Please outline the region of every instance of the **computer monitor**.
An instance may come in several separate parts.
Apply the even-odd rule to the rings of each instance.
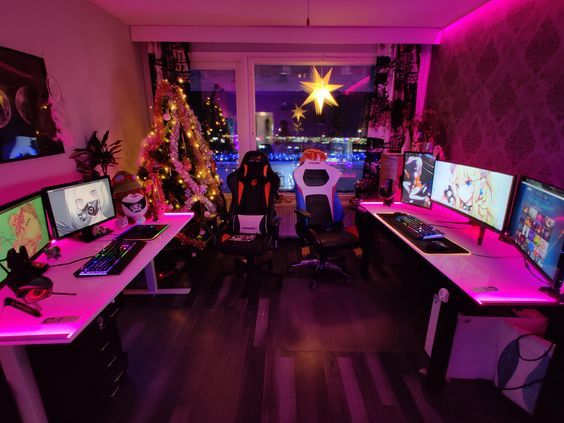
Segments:
[[[514,177],[510,175],[469,166],[436,160],[435,165],[435,171],[431,199],[446,206],[450,207],[486,225],[499,231],[503,229],[513,186]]]
[[[433,183],[433,178],[435,166],[435,159],[433,155],[429,153],[413,152],[406,152],[404,156],[404,160],[402,184],[401,201],[407,203],[427,208],[431,208],[431,195]]]
[[[13,248],[18,252],[20,247],[24,245],[31,260],[36,257],[41,253],[43,248],[49,244],[50,240],[42,199],[40,194],[33,194],[33,195],[20,199],[0,207],[0,260],[5,259],[9,250]],[[2,281],[7,275],[4,269],[0,266],[0,281]],[[6,266],[5,262],[1,263]]]
[[[104,177],[93,180],[76,182],[43,189],[49,216],[55,238],[60,239],[81,232],[85,241],[92,239],[92,227],[115,217],[115,210],[113,204],[109,177]]]
[[[533,263],[553,282],[557,281],[560,260],[564,241],[564,190],[537,181],[523,176],[519,182],[507,231],[510,238]]]

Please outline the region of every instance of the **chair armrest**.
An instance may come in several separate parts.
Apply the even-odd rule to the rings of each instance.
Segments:
[[[308,211],[300,209],[295,209],[295,212],[298,216],[298,218],[309,218],[311,217],[311,213],[308,212]]]

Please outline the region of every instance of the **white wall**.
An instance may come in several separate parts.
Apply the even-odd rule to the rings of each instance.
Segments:
[[[62,91],[61,110],[63,121],[67,126],[72,145],[65,145],[65,154],[10,163],[0,164],[0,204],[38,189],[46,185],[79,179],[73,160],[67,158],[74,148],[84,146],[94,129],[101,133],[110,128],[110,140],[120,138],[124,140],[124,150],[121,154],[120,167],[134,172],[141,141],[149,129],[149,124],[142,72],[142,58],[135,44],[131,42],[128,26],[85,0],[19,0],[4,3],[0,15],[0,45],[44,58],[48,74],[57,80]]]

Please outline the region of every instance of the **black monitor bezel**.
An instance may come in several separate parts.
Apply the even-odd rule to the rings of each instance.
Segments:
[[[543,268],[539,265],[527,254],[522,249],[513,238],[510,233],[510,229],[511,219],[513,217],[516,199],[520,184],[525,180],[532,181],[540,184],[544,186],[548,186],[556,189],[562,192],[562,196],[564,199],[564,189],[558,187],[544,182],[537,179],[528,177],[524,175],[519,175],[517,183],[516,183],[514,192],[513,199],[511,206],[511,211],[508,219],[503,233],[505,239],[509,240],[523,256],[527,261],[527,262],[532,264],[547,280],[547,283],[553,284],[557,281],[549,276]]]
[[[52,230],[53,237],[58,240],[64,239],[82,232],[87,229],[103,223],[115,218],[116,212],[113,200],[113,192],[112,190],[109,176],[102,176],[95,178],[71,182],[63,184],[46,187],[41,190],[41,193],[43,197],[44,203]],[[90,225],[66,234],[61,237],[57,230],[56,223],[48,194],[48,191],[71,187],[98,181],[104,180],[104,179],[108,181],[109,192],[112,200],[111,202],[113,213],[113,215],[104,220],[97,222],[93,225]]]
[[[47,208],[41,191],[38,191],[19,198],[11,201],[7,203],[0,206],[0,214],[9,209],[20,204],[29,202],[32,198],[38,197],[41,201],[43,209],[43,213],[45,220],[49,241],[35,253],[29,256],[29,259],[32,260],[40,256],[43,251],[50,243],[52,239],[51,235],[52,235],[49,229],[49,222],[47,214]],[[6,257],[1,257],[0,259],[4,260]]]
[[[457,212],[461,215],[469,218],[471,224],[481,225],[496,232],[497,233],[502,234],[506,228],[514,198],[515,192],[515,186],[517,178],[516,175],[506,173],[467,164],[436,159],[435,163],[440,162],[464,166],[496,173],[512,177],[512,180],[507,201],[504,219],[501,226],[501,229],[499,229],[468,214],[467,214],[460,210],[451,206],[438,201],[432,200],[434,202],[440,205]],[[435,184],[435,177],[434,182]]]
[[[400,190],[400,202],[410,205],[422,208],[428,210],[432,208],[433,202],[430,195],[429,198],[429,207],[425,207],[425,206],[413,203],[408,203],[410,202],[403,201],[403,176],[405,169],[405,164],[406,154],[413,154],[428,155],[435,159],[435,164],[437,160],[432,153],[415,151],[405,151],[403,155],[403,160],[402,173]],[[432,192],[433,182],[431,184],[431,194]],[[434,168],[433,173],[432,182],[434,179]]]

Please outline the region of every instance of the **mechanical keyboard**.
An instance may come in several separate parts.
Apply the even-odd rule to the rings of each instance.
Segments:
[[[99,252],[76,272],[75,276],[79,277],[112,275],[119,274],[132,260],[146,244],[144,241],[128,240],[114,240]]]
[[[433,239],[444,238],[444,234],[432,226],[422,221],[416,217],[408,214],[397,212],[399,213],[394,213],[394,221],[397,221],[396,227],[409,236],[416,239],[426,239],[424,240]]]

